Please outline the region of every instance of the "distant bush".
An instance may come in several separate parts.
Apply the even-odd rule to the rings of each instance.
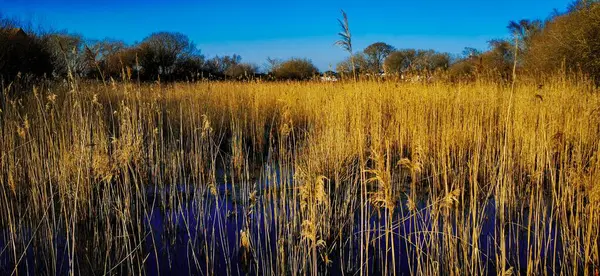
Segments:
[[[426,74],[430,75],[439,70],[444,70],[448,68],[450,63],[450,54],[437,52],[433,50],[425,50],[405,49],[392,52],[387,57],[384,62],[384,69],[387,75],[398,75],[407,73],[410,74]]]
[[[138,62],[137,57],[138,53],[138,49],[133,47],[129,48],[123,48],[110,53],[104,57],[101,63],[102,65],[102,69],[107,77],[118,78],[126,79],[130,77],[128,74],[133,72],[138,73],[137,69],[137,64]]]
[[[352,76],[353,72],[357,74],[357,77],[366,74],[369,70],[369,62],[367,56],[363,53],[357,53],[352,56],[345,59],[337,64],[336,69],[337,73],[341,75],[344,78],[353,78]],[[354,64],[354,71],[352,68],[352,64]]]
[[[449,68],[447,72],[447,76],[450,81],[471,81],[475,80],[476,76],[476,66],[479,58],[469,58],[460,60],[452,64]]]
[[[308,59],[293,58],[283,62],[273,69],[272,73],[276,79],[289,80],[304,80],[309,79],[316,75],[319,72],[315,65]]]
[[[514,53],[513,46],[510,42],[503,40],[493,40],[489,42],[490,50],[482,53],[476,52],[472,52],[467,56],[454,62],[449,68],[446,75],[453,81],[461,81],[474,80],[478,78],[498,82],[506,82],[512,80],[512,68],[514,61]]]
[[[400,74],[409,70],[413,61],[416,56],[416,50],[412,49],[408,49],[404,50],[400,50],[392,52],[384,61],[384,71],[388,74]]]
[[[257,71],[257,67],[253,65],[248,63],[240,63],[231,66],[224,72],[227,77],[239,80],[246,79],[250,79],[254,76]]]
[[[197,80],[201,78],[205,75],[208,76],[207,72],[204,67],[205,60],[203,56],[199,55],[191,55],[193,56],[188,56],[178,59],[174,65],[173,80],[188,80],[192,81]]]

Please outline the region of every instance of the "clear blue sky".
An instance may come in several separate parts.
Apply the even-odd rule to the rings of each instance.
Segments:
[[[397,0],[365,1],[320,1],[312,0],[296,1],[184,0],[163,1],[91,0],[0,0],[0,14],[32,21],[60,30],[66,29],[93,39],[111,38],[120,39],[130,43],[143,40],[148,34],[158,31],[177,31],[188,35],[206,56],[239,53],[245,61],[263,65],[268,56],[275,58],[304,57],[310,58],[322,70],[326,70],[344,58],[346,53],[334,46],[339,28],[336,19],[340,17],[340,9],[345,9],[348,14],[356,51],[373,42],[384,41],[398,48],[428,48],[459,54],[465,46],[486,49],[488,40],[507,36],[506,27],[509,20],[532,19],[545,19],[555,8],[563,11],[571,0],[514,0],[492,1],[471,0],[449,1],[440,0],[420,1]]]

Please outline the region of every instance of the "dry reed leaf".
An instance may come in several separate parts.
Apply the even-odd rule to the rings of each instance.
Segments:
[[[459,203],[460,192],[461,192],[460,188],[456,188],[456,189],[447,194],[443,199],[441,205],[444,208],[451,208],[455,206],[455,205]]]
[[[302,223],[301,228],[301,236],[303,240],[308,240],[312,242],[315,242],[317,233],[316,232],[316,227],[314,223],[312,221],[308,220],[304,220]]]
[[[409,211],[413,212],[417,210],[417,206],[415,202],[409,197],[408,196],[406,203],[406,205]]]
[[[247,249],[245,250],[249,250],[251,249],[251,245],[249,233],[248,232],[244,230],[240,230],[240,248]]]
[[[9,167],[8,174],[8,185],[10,189],[13,193],[13,194],[16,193],[16,184],[14,180],[13,172]]]

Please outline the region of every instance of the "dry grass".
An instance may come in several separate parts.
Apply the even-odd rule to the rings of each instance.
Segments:
[[[246,269],[258,274],[315,274],[335,271],[394,274],[400,267],[414,274],[466,275],[495,271],[499,274],[597,273],[600,263],[600,94],[589,87],[556,80],[539,89],[536,85],[518,85],[512,94],[510,88],[488,83],[460,84],[401,84],[392,82],[328,83],[211,83],[160,85],[113,84],[109,88],[96,84],[79,84],[76,91],[58,87],[34,89],[32,95],[21,101],[5,94],[6,104],[1,107],[0,160],[0,230],[4,232],[0,260],[8,255],[10,271],[23,263],[26,251],[34,246],[47,274],[59,272],[57,239],[66,242],[70,273],[143,273],[150,254],[159,255],[154,231],[146,225],[156,208],[180,214],[192,209],[193,216],[164,216],[174,230],[190,233],[188,260],[206,275],[221,271],[238,274],[242,262],[218,261],[243,251]],[[491,218],[495,226],[486,248],[481,247],[484,224]],[[400,264],[400,255],[409,259],[407,268]],[[236,232],[236,240],[229,240],[227,230]],[[224,226],[233,218],[236,230]],[[83,271],[88,262],[94,271]],[[526,252],[524,261],[516,252]],[[223,181],[232,184],[221,189]]]

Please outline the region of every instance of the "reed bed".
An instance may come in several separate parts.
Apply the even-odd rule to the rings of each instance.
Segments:
[[[231,274],[284,275],[350,274],[499,275],[598,274],[600,263],[600,95],[594,87],[557,78],[542,86],[520,83],[513,89],[504,85],[482,82],[466,84],[377,82],[339,83],[290,82],[286,83],[218,82],[159,84],[113,83],[107,86],[95,83],[37,86],[18,98],[5,86],[0,107],[0,274],[69,274],[73,275],[166,274],[175,270],[198,275]]]

